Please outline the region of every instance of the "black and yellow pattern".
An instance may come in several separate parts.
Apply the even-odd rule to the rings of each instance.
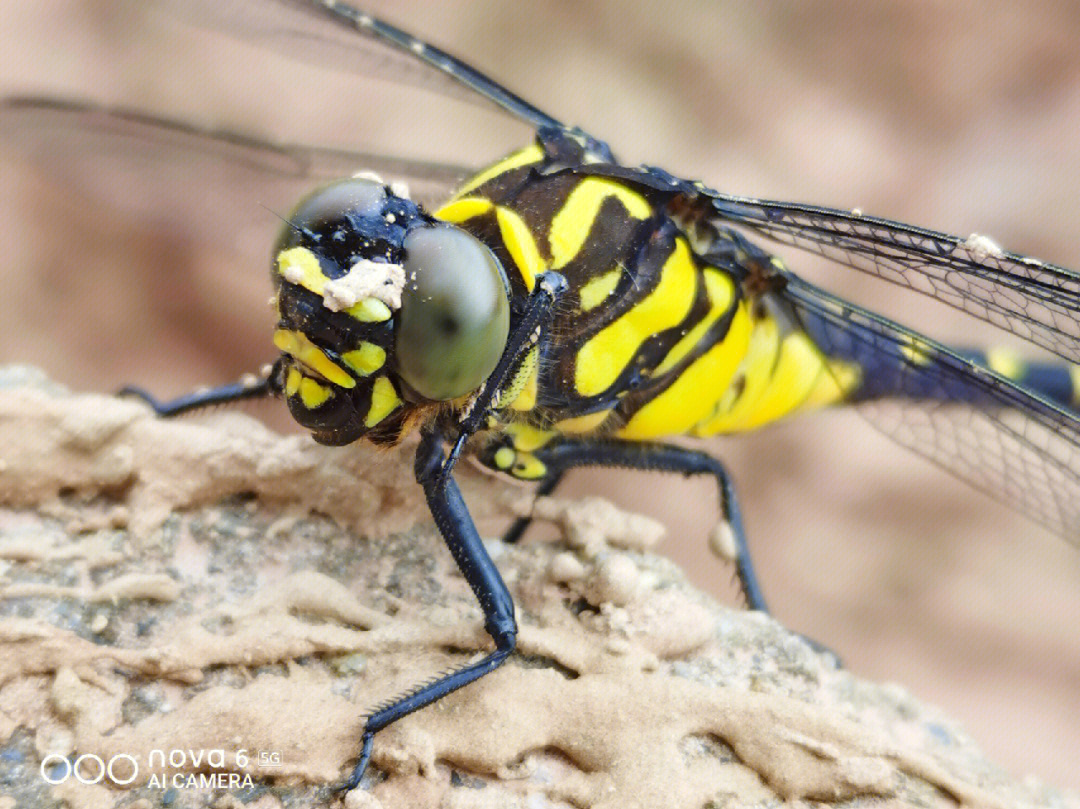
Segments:
[[[472,231],[490,245],[511,272],[511,286],[518,297],[528,295],[538,273],[555,269],[567,279],[569,289],[549,327],[550,340],[544,362],[532,363],[520,394],[507,400],[508,410],[495,419],[509,434],[493,465],[518,477],[535,478],[543,470],[528,453],[560,435],[597,435],[639,441],[681,434],[704,436],[750,429],[806,407],[817,407],[837,401],[843,395],[823,356],[803,331],[783,330],[762,305],[742,289],[741,278],[749,272],[730,262],[725,266],[695,254],[687,237],[663,211],[655,193],[624,180],[579,171],[549,173],[543,148],[535,145],[510,156],[470,181],[436,216]]]
[[[396,443],[413,431],[421,433],[414,468],[436,523],[482,607],[495,651],[370,713],[350,786],[360,782],[378,730],[500,666],[515,646],[513,602],[481,541],[452,475],[457,458],[470,452],[490,468],[552,491],[568,468],[595,465],[709,476],[716,482],[724,534],[749,606],[766,608],[751,564],[733,483],[719,460],[661,439],[743,432],[812,409],[843,402],[881,409],[876,422],[896,440],[1080,544],[1080,396],[1080,274],[1006,251],[981,235],[963,238],[849,211],[727,195],[652,167],[622,167],[604,143],[553,118],[463,62],[370,15],[333,0],[311,0],[273,6],[253,0],[280,29],[296,32],[296,42],[357,41],[363,51],[407,60],[430,80],[471,93],[534,129],[535,142],[447,189],[442,207],[426,210],[395,184],[360,175],[316,191],[289,216],[273,255],[276,364],[256,383],[224,386],[162,404],[136,389],[162,416],[257,396],[281,395],[297,420],[321,443]],[[953,349],[809,284],[748,238],[748,234],[820,253],[834,262],[921,292],[1055,355],[1056,363],[1026,364],[1017,354]],[[20,116],[138,133],[144,142],[182,138],[236,149],[242,139],[140,114],[38,100],[8,101],[1,112],[9,123]],[[188,0],[208,24],[258,40],[261,32],[209,0]],[[385,166],[425,183],[459,173],[400,159]],[[291,147],[290,156],[316,164],[320,153]],[[281,156],[274,147],[243,139],[245,149]],[[526,526],[519,521],[504,538],[514,542]]]

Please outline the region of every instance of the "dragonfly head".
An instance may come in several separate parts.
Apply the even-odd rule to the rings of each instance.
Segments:
[[[509,286],[503,268],[487,246],[465,231],[432,218],[415,203],[378,181],[356,176],[322,187],[303,200],[288,218],[275,248],[272,272],[278,318],[274,341],[282,353],[279,382],[293,417],[321,443],[340,445],[365,437],[380,443],[395,443],[423,412],[471,395],[493,371],[505,346],[509,328]]]

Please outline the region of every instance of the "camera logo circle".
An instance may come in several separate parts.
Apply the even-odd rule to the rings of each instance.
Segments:
[[[138,776],[138,764],[134,757],[128,754],[115,754],[106,763],[101,757],[94,754],[81,754],[72,762],[65,756],[56,753],[45,756],[40,765],[41,777],[50,785],[64,784],[72,775],[80,783],[86,785],[95,785],[107,779],[110,784],[121,786],[131,784]],[[130,775],[125,775],[126,770],[130,770]]]

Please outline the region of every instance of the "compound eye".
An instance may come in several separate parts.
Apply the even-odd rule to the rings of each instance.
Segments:
[[[302,200],[290,215],[288,224],[283,228],[275,253],[301,243],[303,239],[298,229],[308,233],[322,234],[346,226],[345,215],[361,217],[378,215],[387,197],[384,186],[371,180],[363,178],[347,178],[319,188]]]
[[[451,226],[415,228],[404,239],[404,268],[406,281],[400,310],[397,314],[395,354],[400,376],[415,391],[428,399],[444,401],[463,396],[477,389],[493,371],[505,347],[509,331],[508,285],[501,265],[485,244],[466,232]]]

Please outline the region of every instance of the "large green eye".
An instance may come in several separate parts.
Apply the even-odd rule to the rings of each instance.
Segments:
[[[475,391],[494,369],[505,347],[509,329],[508,285],[502,267],[488,248],[473,236],[457,228],[447,226],[415,228],[404,239],[404,268],[406,281],[400,310],[397,314],[395,353],[400,376],[415,391],[428,399],[446,401]]]

